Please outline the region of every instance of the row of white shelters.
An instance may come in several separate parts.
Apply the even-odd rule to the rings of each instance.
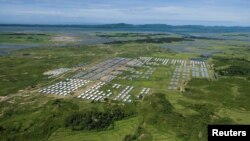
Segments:
[[[204,67],[199,68],[201,69],[201,76],[204,78],[209,78],[209,74],[207,69],[208,68]]]
[[[200,77],[200,72],[199,74],[200,71],[198,67],[197,66],[193,66],[192,69],[192,76],[197,78]]]
[[[180,77],[181,77],[182,67],[178,66],[176,67],[171,79],[168,89],[171,90],[176,90],[179,83]]]
[[[152,57],[139,57],[139,58],[143,63],[144,64],[150,62],[152,59]]]
[[[119,89],[121,86],[121,84],[113,84],[112,88],[114,88]]]
[[[66,96],[68,94],[85,85],[89,82],[88,80],[74,79],[66,79],[66,81],[61,81],[55,84],[41,90],[39,92],[46,94],[51,94],[62,95]]]
[[[99,82],[93,86],[89,88],[78,96],[78,98],[89,100],[98,101],[104,100],[102,99],[109,97],[113,94],[111,91],[112,90],[107,90],[107,92],[105,92],[99,89],[102,87],[102,86],[106,84],[106,82]]]
[[[151,88],[143,88],[140,92],[138,96],[137,97],[138,99],[142,99],[143,97],[149,93],[150,89]]]
[[[134,87],[132,86],[126,86],[128,87],[124,87],[126,88],[122,90],[114,99],[115,100],[117,100],[125,102],[130,102],[128,103],[132,102],[130,93],[131,91]]]

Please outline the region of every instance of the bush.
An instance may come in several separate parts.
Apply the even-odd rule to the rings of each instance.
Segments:
[[[124,139],[124,141],[132,141],[136,140],[137,136],[136,138],[136,135],[126,135]]]
[[[70,115],[65,119],[65,126],[67,127],[71,127],[72,130],[100,130],[108,128],[108,127],[114,123],[114,121],[120,120],[126,117],[131,115],[131,113],[127,114],[126,114],[124,110],[118,107],[114,107],[110,108],[106,109],[108,110],[102,111],[93,110],[87,111],[77,112]]]
[[[250,66],[239,66],[234,65],[229,67],[225,69],[223,69],[218,71],[220,75],[235,76],[243,76],[250,75]]]

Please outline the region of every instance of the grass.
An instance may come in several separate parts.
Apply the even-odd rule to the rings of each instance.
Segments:
[[[136,78],[132,80],[124,80],[116,79],[112,81],[112,83],[116,83],[124,85],[131,85],[137,87],[145,87],[157,89],[165,89],[167,88],[171,77],[171,73],[173,72],[174,67],[165,67],[160,66],[162,67],[155,67],[156,69],[150,77],[149,79],[140,78]],[[125,76],[126,76],[126,73],[122,75]]]
[[[139,55],[144,56],[141,54],[149,55],[153,52],[167,52],[166,50],[158,48],[150,47],[142,45],[134,44],[127,44],[125,45],[110,46],[108,45],[84,46],[78,47],[45,47],[25,49],[19,50],[14,52],[9,56],[0,57],[1,66],[0,71],[1,77],[0,81],[3,85],[0,86],[0,95],[7,95],[15,93],[19,90],[26,88],[30,86],[33,88],[37,88],[37,84],[44,84],[52,80],[47,78],[42,74],[49,70],[64,67],[74,67],[78,65],[84,63],[87,67],[87,65],[94,64],[103,60],[117,56],[124,57],[136,57]]]
[[[170,133],[166,132],[162,132],[160,131],[156,128],[152,126],[150,127],[149,125],[148,130],[150,131],[152,138],[153,141],[167,141],[165,140],[172,141],[176,141],[175,135],[173,135]]]
[[[128,136],[135,137],[135,140],[149,141],[153,140],[158,141],[168,140],[189,141],[206,140],[206,128],[207,124],[249,124],[250,109],[249,100],[249,80],[244,76],[220,76],[216,79],[211,80],[201,79],[193,79],[188,82],[185,93],[167,90],[171,74],[175,68],[171,66],[154,66],[156,69],[148,80],[139,78],[132,81],[116,79],[111,82],[124,85],[118,90],[112,89],[116,95],[127,85],[136,87],[132,91],[132,95],[136,96],[143,87],[153,88],[145,99],[141,101],[138,100],[131,104],[124,104],[125,111],[136,111],[135,117],[116,121],[114,127],[101,131],[74,131],[64,126],[64,119],[73,113],[89,109],[95,109],[102,110],[107,107],[106,103],[92,102],[76,98],[72,96],[66,98],[62,98],[51,95],[42,95],[35,92],[40,87],[58,80],[57,79],[49,79],[42,75],[43,72],[62,67],[73,67],[84,63],[84,69],[106,59],[118,56],[134,58],[141,56],[173,58],[185,59],[199,57],[199,54],[187,53],[171,53],[168,49],[159,48],[160,44],[126,43],[128,44],[82,46],[76,47],[72,46],[64,47],[47,47],[17,50],[8,56],[0,57],[1,66],[0,69],[0,95],[7,95],[9,99],[0,102],[0,135],[2,140],[49,140],[53,141],[60,140],[89,140],[97,141],[100,140],[110,140],[121,141]],[[226,51],[224,54],[216,55],[211,59],[209,59],[210,63],[214,63],[216,68],[224,69],[236,62],[241,62],[243,61],[235,59],[233,62],[230,58],[227,63],[217,57],[232,57],[239,58],[240,55],[227,54],[231,51],[223,41],[217,49]],[[166,102],[172,104],[172,112],[165,113],[166,106]],[[216,46],[219,41],[210,41],[214,45],[211,50],[216,50]],[[104,90],[111,89],[112,83],[102,88]],[[138,71],[145,72],[147,68],[134,68]],[[237,53],[246,51],[241,46]],[[66,76],[74,75],[77,71],[73,71]],[[158,93],[163,94],[163,97],[157,98]],[[128,71],[122,75],[131,75]],[[108,104],[115,104],[111,100]],[[243,53],[241,59],[247,54]],[[133,34],[129,36],[138,36]],[[246,66],[247,62],[243,62]]]
[[[52,135],[49,139],[51,141],[62,141],[60,140],[69,141],[102,141],[103,139],[108,140],[121,141],[126,135],[131,134],[135,132],[138,126],[139,122],[139,118],[138,117],[134,117],[124,120],[123,120],[116,122],[115,123],[114,129],[109,130],[105,131],[94,132],[78,131],[72,131],[68,129],[60,129],[58,130],[54,133]]]
[[[22,43],[20,44],[35,43],[48,43],[51,37],[51,35],[50,34],[36,33],[0,33],[0,43],[6,43],[17,44]]]

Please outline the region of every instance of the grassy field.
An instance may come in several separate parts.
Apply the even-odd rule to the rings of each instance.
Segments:
[[[0,33],[0,43],[9,43],[13,44],[17,43],[15,44],[22,43],[20,44],[24,43],[26,44],[29,43],[47,43],[49,42],[51,37],[53,36],[49,34],[37,33]]]
[[[0,57],[0,61],[2,65],[0,69],[1,75],[0,83],[4,84],[0,86],[0,95],[8,95],[14,93],[18,90],[26,88],[30,86],[34,88],[39,84],[45,83],[50,81],[52,81],[42,74],[46,71],[63,67],[74,67],[80,64],[84,64],[87,65],[96,63],[106,59],[111,58],[116,56],[127,57],[137,57],[137,55],[149,55],[156,51],[157,52],[167,52],[166,50],[157,48],[144,46],[143,44],[128,44],[124,45],[111,46],[107,45],[88,46],[76,47],[47,47],[35,48],[19,50],[14,52],[9,56]]]
[[[103,139],[108,140],[123,140],[124,137],[129,134],[133,134],[136,131],[139,124],[139,118],[137,117],[133,117],[135,118],[131,118],[124,120],[116,122],[115,121],[114,129],[104,131],[94,132],[87,132],[77,131],[72,134],[72,131],[68,129],[59,129],[55,132],[53,133],[49,139],[51,141],[59,141],[63,140],[68,141],[80,141],[78,140],[85,141],[102,141]]]
[[[128,141],[189,141],[206,140],[207,136],[207,124],[249,124],[250,109],[249,92],[250,79],[249,74],[249,59],[248,50],[244,45],[248,44],[241,41],[230,42],[230,45],[223,41],[212,41],[205,41],[213,44],[210,50],[223,50],[223,52],[212,56],[207,60],[211,66],[211,70],[216,75],[211,79],[192,79],[187,84],[185,88],[185,92],[181,92],[167,89],[175,66],[151,66],[156,69],[148,79],[136,78],[132,80],[115,79],[109,84],[102,88],[104,90],[111,89],[113,83],[122,84],[121,88],[113,91],[117,94],[128,85],[136,87],[131,91],[134,99],[143,87],[147,87],[152,88],[149,95],[142,100],[135,100],[130,104],[110,101],[106,102],[93,102],[75,98],[73,95],[64,97],[56,95],[43,95],[37,92],[38,89],[47,85],[71,76],[80,71],[75,68],[81,65],[84,70],[104,60],[115,57],[123,57],[136,58],[141,56],[171,58],[185,59],[201,57],[199,53],[175,53],[165,48],[161,48],[162,43],[137,43],[133,42],[117,44],[106,44],[59,47],[44,47],[16,50],[9,55],[0,57],[1,66],[0,69],[0,93],[2,100],[0,102],[0,132],[1,140],[5,141],[14,140],[20,140],[31,141],[35,140],[66,141],[96,141],[103,140]],[[121,107],[125,110],[118,110],[118,115],[128,114],[112,121],[107,128],[95,130],[75,130],[66,124],[68,118],[77,113],[79,114],[99,112],[100,116],[91,118],[91,123],[99,120],[111,106],[112,108]],[[74,68],[73,70],[64,76],[49,79],[42,74],[49,70],[56,69],[61,67]],[[135,37],[142,38],[150,36],[146,34],[117,34],[113,33],[108,35],[109,37],[117,36],[133,38]],[[71,124],[77,127],[83,118],[74,118],[73,116]],[[134,69],[144,73],[148,68],[143,67]],[[134,75],[127,71],[119,77]],[[3,42],[13,41],[4,37]],[[177,43],[167,43],[170,45],[182,44],[179,42]],[[106,120],[112,119],[107,114]],[[154,35],[158,38],[164,35]],[[150,35],[151,38],[155,37]]]
[[[171,75],[172,71],[173,73],[174,67],[170,67],[170,69],[168,65],[168,67],[155,67],[156,69],[152,75],[148,77],[150,77],[150,79],[139,78],[135,78],[132,80],[125,80],[117,79],[113,81],[112,82],[112,83],[116,83],[124,85],[131,85],[137,87],[147,87],[157,89],[163,89],[167,88],[168,85],[170,80]],[[122,74],[125,76],[126,76],[126,74]]]

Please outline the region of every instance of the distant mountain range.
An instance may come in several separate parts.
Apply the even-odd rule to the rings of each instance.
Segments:
[[[214,32],[250,32],[250,25],[249,27],[233,26],[212,26],[192,25],[184,25],[178,26],[162,24],[147,24],[137,25],[121,23],[117,23],[119,24],[110,24],[90,25],[35,25],[15,24],[0,24],[0,27],[5,27],[3,26],[11,27],[9,26],[20,27],[58,27],[58,28],[62,27],[73,28],[98,29],[115,30],[119,30],[138,31],[153,31],[174,32],[209,32],[207,33]]]

